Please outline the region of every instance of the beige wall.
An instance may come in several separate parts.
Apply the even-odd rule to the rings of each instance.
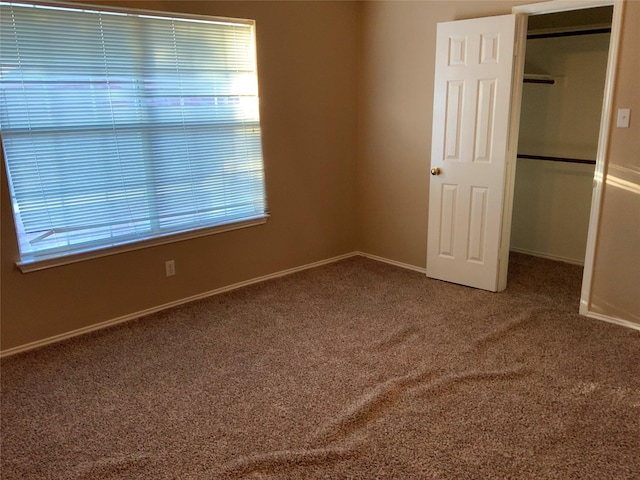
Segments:
[[[4,173],[2,179],[1,244],[2,350],[269,273],[358,250],[422,267],[425,263],[428,185],[436,22],[509,13],[513,5],[528,1],[410,2],[301,2],[155,2],[139,2],[145,8],[255,18],[257,22],[261,103],[268,194],[273,215],[267,225],[132,252],[28,274],[20,274],[15,267],[17,252]],[[603,313],[638,321],[640,311],[638,285],[638,195],[609,184],[606,189],[594,278],[594,307]],[[637,51],[640,2],[628,2],[616,105],[633,107],[632,129],[613,131],[610,153],[611,163],[638,189],[638,142]],[[164,260],[176,259],[177,276],[164,278]]]
[[[619,108],[631,108],[631,128],[613,128],[611,133],[605,186],[604,190],[592,288],[591,309],[596,312],[617,317],[640,324],[640,90],[638,82],[640,63],[638,48],[640,44],[640,1],[626,1],[623,23],[622,39],[613,106],[615,111]]]
[[[523,159],[517,159],[517,165],[513,206],[510,249],[515,251],[577,264],[584,263],[589,223],[594,172],[594,166],[590,165]]]
[[[358,127],[359,151],[358,161],[360,241],[361,251],[424,268],[426,261],[428,198],[433,98],[436,26],[438,22],[511,13],[512,6],[527,2],[507,1],[468,1],[390,2],[364,2],[362,14],[361,67]]]
[[[609,44],[609,34],[531,39],[527,41],[525,73],[550,74],[558,78],[555,85],[525,83],[523,88],[518,152],[526,154],[591,159],[596,159]],[[511,238],[511,249],[575,263],[584,262],[590,214],[594,165],[518,159],[513,207]]]
[[[427,229],[429,166],[435,46],[435,26],[437,22],[510,13],[512,6],[532,1],[432,1],[428,2],[368,2],[363,5],[358,137],[359,141],[358,161],[360,242],[362,251],[421,267],[425,266]],[[632,128],[613,131],[611,137],[609,180],[606,188],[593,277],[593,308],[601,313],[640,323],[640,296],[638,292],[640,269],[639,207],[640,197],[638,193],[640,165],[638,85],[637,79],[640,18],[640,2],[626,2],[619,74],[616,85],[616,107],[632,107]],[[636,192],[614,187],[610,181],[614,174],[631,183]]]
[[[3,350],[256,277],[328,258],[356,250],[355,194],[356,76],[358,21],[357,4],[336,2],[174,2],[122,2],[131,7],[256,19],[263,140],[268,196],[272,217],[264,225],[102,258],[26,274],[20,273],[14,265],[18,257],[4,169],[2,181],[1,310],[2,317],[1,344]],[[175,259],[177,276],[165,278],[164,260]]]
[[[594,34],[590,35],[534,39],[527,40],[526,50],[525,73],[548,73],[557,78],[557,85],[551,85],[524,83],[518,151],[524,153],[592,159],[596,158],[603,94],[605,83],[610,34]]]

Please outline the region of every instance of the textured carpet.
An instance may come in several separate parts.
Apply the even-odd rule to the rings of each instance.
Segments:
[[[428,279],[420,274],[362,258],[351,259],[227,293],[2,361],[1,471],[3,479],[222,479],[231,478],[308,479],[422,479],[512,478],[525,479],[640,479],[640,332],[577,316],[582,271],[579,267],[513,254],[507,291],[495,294]]]

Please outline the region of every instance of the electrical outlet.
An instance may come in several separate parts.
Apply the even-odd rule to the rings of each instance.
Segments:
[[[617,110],[617,122],[616,126],[619,128],[628,128],[630,124],[630,109],[628,108],[622,108]]]
[[[170,260],[165,262],[165,272],[167,277],[175,275],[175,264],[174,260]]]

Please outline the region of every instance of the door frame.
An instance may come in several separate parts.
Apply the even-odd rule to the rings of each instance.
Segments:
[[[514,67],[508,153],[508,164],[505,181],[505,190],[503,212],[503,223],[498,283],[500,291],[506,287],[515,181],[516,162],[524,69],[524,57],[526,44],[527,24],[529,16],[613,5],[613,12],[605,82],[592,194],[591,206],[579,311],[581,315],[592,316],[590,310],[591,290],[596,247],[599,228],[600,215],[609,141],[612,124],[613,102],[613,91],[615,83],[624,4],[624,0],[552,0],[544,2],[516,6],[512,8],[512,13],[517,15],[516,30],[516,56]]]

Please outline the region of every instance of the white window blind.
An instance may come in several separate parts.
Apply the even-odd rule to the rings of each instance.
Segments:
[[[4,3],[0,3],[0,126],[22,262],[27,263],[201,229],[248,224],[267,216],[260,131],[253,22],[244,20],[175,18],[152,12],[148,14]]]

